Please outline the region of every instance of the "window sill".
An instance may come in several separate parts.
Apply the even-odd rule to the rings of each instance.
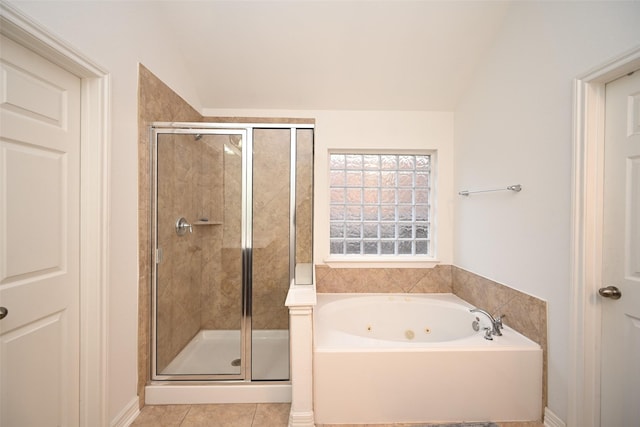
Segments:
[[[441,262],[437,259],[429,257],[413,257],[391,256],[378,256],[374,257],[354,256],[330,256],[323,260],[324,264],[332,268],[433,268]]]

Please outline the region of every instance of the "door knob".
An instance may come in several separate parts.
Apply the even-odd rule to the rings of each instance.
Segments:
[[[8,309],[5,307],[0,307],[0,320],[5,318],[8,314]]]
[[[621,298],[622,293],[621,292],[617,287],[613,286],[608,286],[606,287],[600,288],[598,292],[603,297],[612,299],[616,300]]]

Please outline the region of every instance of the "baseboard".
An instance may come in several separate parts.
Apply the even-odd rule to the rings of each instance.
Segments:
[[[555,414],[547,407],[546,409],[545,407],[544,422],[544,426],[547,427],[566,427],[566,423]]]
[[[139,405],[139,399],[136,395],[130,402],[111,422],[111,427],[127,427],[131,425],[140,412]]]
[[[145,405],[186,404],[229,403],[268,403],[291,402],[292,384],[266,383],[261,384],[257,383],[237,384],[200,384],[190,385],[150,384],[145,387]]]

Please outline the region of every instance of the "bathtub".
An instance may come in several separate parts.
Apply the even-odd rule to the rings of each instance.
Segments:
[[[540,420],[542,413],[542,351],[539,345],[508,327],[503,328],[503,336],[494,337],[493,341],[485,340],[482,328],[489,324],[482,314],[468,312],[472,305],[452,294],[318,294],[314,314],[314,410],[316,424],[355,424],[490,421],[525,421]],[[475,331],[472,324],[479,318],[481,330]]]

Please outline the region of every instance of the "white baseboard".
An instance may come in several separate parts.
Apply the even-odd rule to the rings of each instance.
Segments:
[[[145,405],[186,404],[229,403],[266,403],[291,402],[292,385],[288,384],[267,383],[263,384],[206,384],[188,385],[150,384],[145,387]]]
[[[130,401],[130,402],[111,422],[110,427],[127,427],[131,425],[140,412],[139,405],[139,399],[137,396]]]
[[[555,414],[547,407],[546,409],[545,407],[544,422],[544,426],[547,427],[567,427],[565,422],[561,419]]]

